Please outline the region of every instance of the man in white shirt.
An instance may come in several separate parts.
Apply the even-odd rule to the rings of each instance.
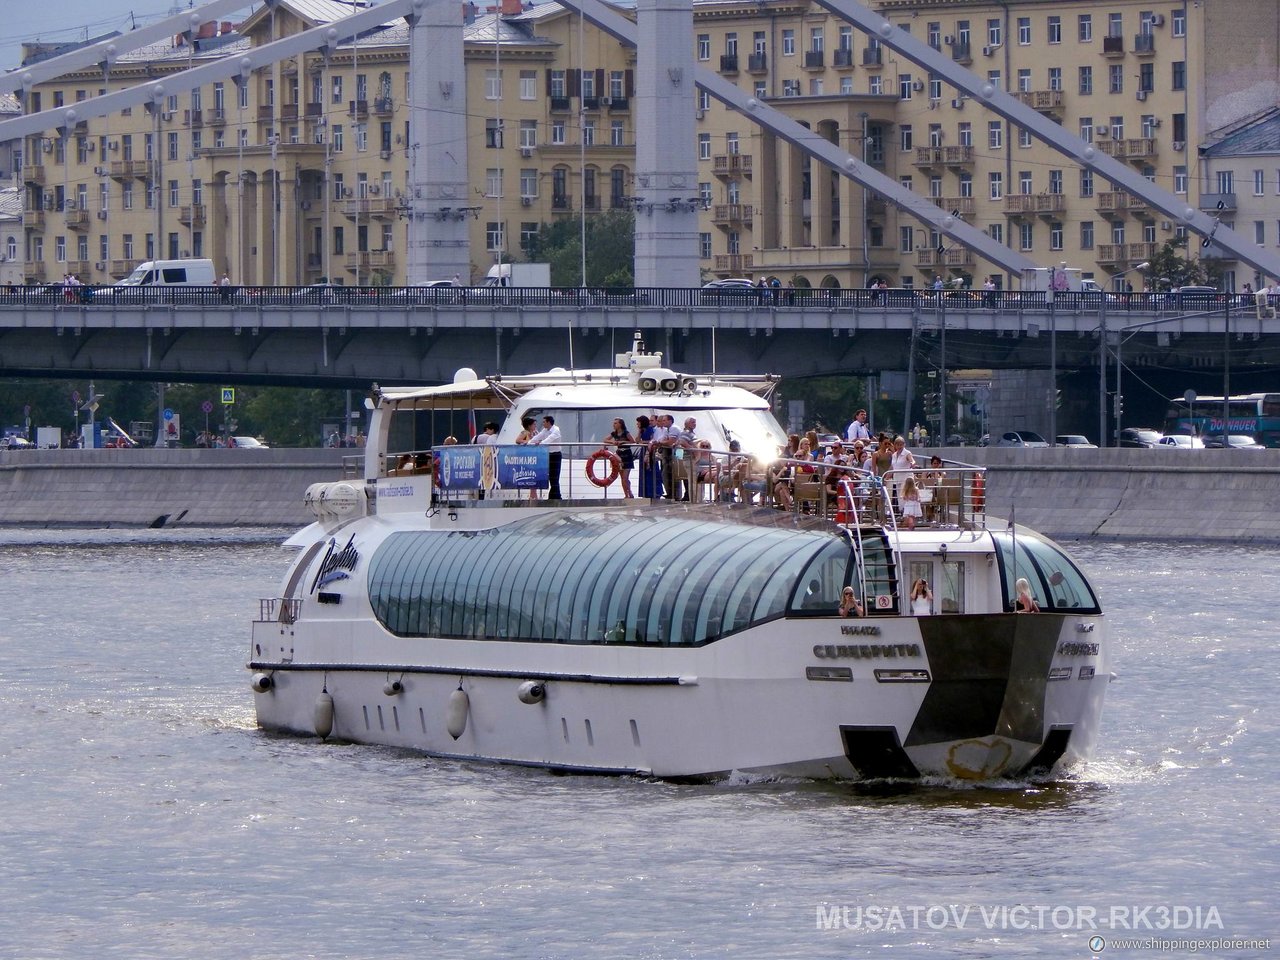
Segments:
[[[650,442],[650,455],[655,458],[659,466],[663,495],[672,499],[675,495],[672,473],[672,449],[674,441],[672,428],[673,418],[668,415],[659,414],[654,417],[653,437]]]
[[[867,425],[867,411],[864,409],[859,409],[856,413],[854,418],[848,426],[846,430],[846,439],[851,443],[858,440],[869,441],[871,438],[869,428]]]
[[[560,480],[562,461],[561,443],[562,439],[560,430],[555,424],[554,416],[546,415],[542,419],[543,429],[534,434],[529,440],[529,444],[547,446],[548,453],[549,500],[561,500]]]

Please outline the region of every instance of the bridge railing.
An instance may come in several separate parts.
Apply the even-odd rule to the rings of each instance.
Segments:
[[[1230,308],[1233,312],[1253,312],[1259,307],[1252,295],[1202,295],[1181,297],[1176,293],[1129,293],[945,290],[734,287],[701,288],[465,287],[448,285],[382,286],[311,285],[307,286],[107,286],[52,284],[0,286],[0,308],[182,307],[243,309],[250,308],[329,307],[348,309],[517,308],[524,307],[574,310],[699,308],[724,310],[938,312],[1097,313],[1105,307],[1108,313],[1172,314]],[[1272,296],[1273,307],[1280,298]]]

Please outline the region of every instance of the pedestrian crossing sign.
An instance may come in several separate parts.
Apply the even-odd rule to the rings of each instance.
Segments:
[[[223,387],[221,390],[222,397],[221,402],[225,405],[233,405],[235,402],[235,388],[227,387]]]

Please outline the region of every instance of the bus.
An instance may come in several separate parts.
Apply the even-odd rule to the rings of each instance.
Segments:
[[[1226,433],[1252,436],[1258,443],[1270,448],[1280,448],[1280,392],[1230,396],[1227,408],[1228,420]],[[1166,434],[1205,436],[1223,433],[1223,397],[1199,396],[1190,405],[1181,397],[1171,399],[1164,426]]]

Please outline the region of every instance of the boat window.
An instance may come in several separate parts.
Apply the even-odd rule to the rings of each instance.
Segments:
[[[964,561],[947,560],[942,562],[942,574],[936,583],[932,584],[939,613],[965,613],[964,572]]]
[[[621,643],[699,645],[783,614],[806,570],[824,583],[840,584],[847,575],[849,547],[830,533],[746,526],[712,520],[580,513],[538,516],[486,531],[405,531],[391,535],[375,552],[368,577],[371,603],[379,621],[395,635],[509,639],[569,643]]]
[[[849,545],[842,541],[832,541],[818,556],[813,558],[799,578],[799,584],[791,603],[791,611],[796,612],[818,612],[828,615],[838,611],[842,589],[848,580],[852,554]]]
[[[1008,533],[993,533],[1001,564],[1005,606],[1012,610],[1016,597],[1015,580],[1025,577],[1029,582],[1033,596],[1042,611],[1085,613],[1100,613],[1097,599],[1084,575],[1058,546],[1030,533],[1021,532],[1015,537]]]

